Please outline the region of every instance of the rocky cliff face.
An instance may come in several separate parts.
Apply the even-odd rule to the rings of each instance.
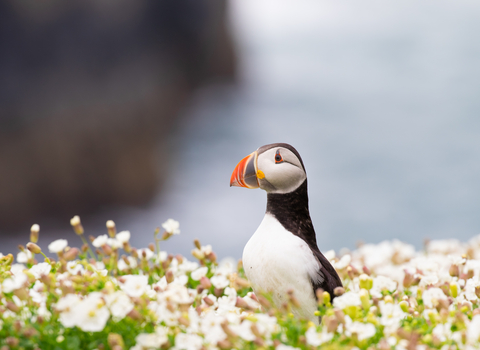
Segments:
[[[31,223],[44,215],[62,217],[94,210],[105,205],[138,205],[148,201],[161,183],[168,167],[167,139],[175,126],[180,110],[195,87],[211,79],[233,79],[235,62],[231,41],[226,28],[224,2],[218,0],[132,1],[125,0],[105,1],[69,1],[53,0],[37,2],[11,0],[0,3],[0,229],[15,229],[21,223]]]

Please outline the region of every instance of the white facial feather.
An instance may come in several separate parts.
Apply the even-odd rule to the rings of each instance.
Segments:
[[[295,154],[286,148],[280,147],[274,147],[260,154],[257,159],[257,169],[262,171],[265,176],[265,179],[259,179],[259,183],[260,187],[270,193],[288,193],[293,191],[301,185],[306,178],[306,174],[299,160]],[[278,149],[283,161],[279,163],[275,163],[275,157]]]

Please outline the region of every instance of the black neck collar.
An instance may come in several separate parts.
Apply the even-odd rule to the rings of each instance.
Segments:
[[[281,223],[284,228],[293,234],[303,239],[310,247],[318,250],[317,246],[315,233],[312,221],[310,217],[308,206],[307,179],[295,190],[289,193],[284,194],[268,193],[267,196],[267,207],[266,212],[272,215]]]

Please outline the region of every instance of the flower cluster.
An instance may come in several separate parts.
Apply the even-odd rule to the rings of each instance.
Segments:
[[[274,306],[269,294],[255,295],[245,277],[241,263],[228,259],[219,263],[210,245],[203,246],[196,239],[192,253],[195,261],[160,250],[160,242],[180,233],[178,222],[170,219],[162,225],[164,232],[154,231],[154,243],[139,250],[130,245],[130,231],[118,232],[112,220],[107,222],[107,234],[86,239],[79,217],[71,220],[75,232],[85,241],[81,248],[70,247],[64,238],[48,244],[48,250],[55,258],[47,258],[38,245],[39,225],[32,226],[30,241],[16,256],[0,254],[0,349],[132,349],[136,350],[157,349],[196,350],[219,349],[271,349],[282,350],[324,348],[329,349],[421,349],[477,349],[480,345],[480,236],[467,243],[452,240],[427,242],[424,251],[417,251],[411,246],[397,241],[363,245],[338,257],[332,250],[325,254],[341,277],[345,287],[335,289],[335,299],[322,290],[317,290],[319,326],[310,320],[296,319],[292,312],[298,303],[294,294],[289,292],[287,304]]]

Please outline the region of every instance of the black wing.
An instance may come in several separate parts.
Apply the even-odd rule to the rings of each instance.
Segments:
[[[319,283],[313,280],[311,280],[312,285],[314,294],[316,298],[316,291],[320,288],[329,293],[332,301],[335,297],[334,292],[335,287],[341,287],[343,286],[339,276],[334,268],[331,264],[318,249],[312,249],[312,253],[313,253],[318,260],[321,265],[321,267],[318,273],[322,278],[322,282]]]

